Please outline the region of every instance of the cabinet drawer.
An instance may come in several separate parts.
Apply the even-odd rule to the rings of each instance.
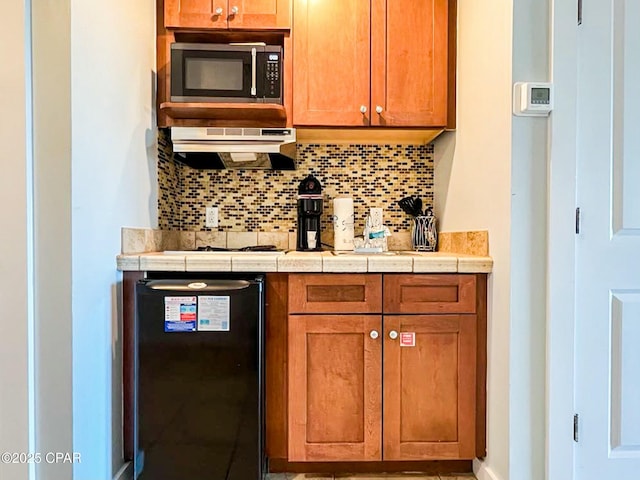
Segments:
[[[294,274],[289,276],[289,313],[382,313],[382,275],[373,274]]]
[[[447,274],[429,275],[386,274],[384,282],[384,313],[408,313],[412,314],[427,313],[476,313],[476,279],[474,275],[451,275]]]

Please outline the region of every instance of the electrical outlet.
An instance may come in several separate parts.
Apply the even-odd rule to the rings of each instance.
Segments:
[[[218,227],[219,222],[219,218],[218,207],[206,207],[206,213],[205,224],[207,228],[213,228]]]

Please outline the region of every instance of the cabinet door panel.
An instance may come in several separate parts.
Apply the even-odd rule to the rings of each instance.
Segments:
[[[384,317],[385,348],[384,359],[384,442],[383,459],[388,460],[469,459],[475,457],[476,333],[476,315],[395,316],[389,315]],[[399,338],[391,339],[389,334],[392,330],[399,333],[415,332],[415,346],[400,347]]]
[[[370,74],[370,2],[360,0],[328,0],[318,1],[296,0],[294,5],[293,28],[294,32],[293,121],[294,125],[355,126],[369,125]],[[367,108],[367,114],[360,113],[361,105]]]
[[[448,24],[448,0],[422,0],[417,2],[413,0],[372,0],[372,25],[371,124],[383,126],[445,126],[447,122]],[[383,107],[381,115],[375,112],[377,106]]]
[[[286,29],[290,28],[290,0],[229,0],[229,12],[234,6],[238,8],[238,14],[229,17],[229,28],[234,29]]]
[[[378,274],[294,274],[290,276],[289,289],[289,313],[380,313],[382,309],[382,276]]]
[[[166,27],[185,28],[218,28],[227,29],[227,0],[165,0],[164,7],[164,22]],[[219,16],[214,13],[219,6],[223,9],[223,13]]]
[[[380,332],[381,316],[332,316],[322,315],[308,316],[290,315],[289,320],[289,384],[288,389],[289,415],[289,461],[380,460],[381,410],[381,338],[373,339],[369,335],[372,330]]]
[[[476,279],[475,275],[435,274],[389,274],[385,276],[384,289],[384,313],[476,313]]]

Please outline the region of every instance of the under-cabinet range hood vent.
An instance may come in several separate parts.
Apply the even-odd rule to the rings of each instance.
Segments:
[[[262,169],[295,170],[296,142],[296,134],[294,128],[239,128],[217,127],[171,127],[171,138],[173,145],[173,150],[179,160],[193,168],[202,169]]]

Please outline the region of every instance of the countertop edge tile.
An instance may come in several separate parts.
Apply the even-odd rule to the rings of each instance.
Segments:
[[[158,253],[153,253],[140,255],[140,270],[145,271],[186,271],[186,263],[185,256],[181,255],[165,255],[160,252]]]
[[[492,273],[493,261],[491,257],[485,256],[480,257],[461,255],[458,258],[458,273]]]
[[[414,257],[413,270],[414,273],[454,273],[458,272],[458,258],[455,254],[446,255],[448,254],[436,255],[432,254],[428,256],[423,256],[417,255]]]
[[[267,257],[256,255],[249,255],[235,256],[231,255],[231,272],[277,272],[277,256]]]
[[[364,273],[368,272],[368,262],[366,254],[361,256],[357,255],[333,256],[329,251],[329,255],[324,255],[322,258],[322,268],[323,272],[346,273]]]
[[[185,259],[186,261],[186,271],[191,272],[228,272],[232,271],[232,255],[226,255],[204,256],[200,255],[187,255]]]
[[[413,272],[414,259],[410,256],[399,255],[395,256],[382,256],[368,255],[367,260],[368,272],[383,273],[409,273]]]
[[[366,255],[345,255],[335,256],[330,252],[292,252],[276,256],[250,255],[216,255],[211,257],[199,255],[166,255],[161,252],[154,252],[139,254],[120,254],[116,256],[117,271],[182,271],[205,272],[271,272],[346,273],[492,273],[493,261],[490,256],[477,256],[461,254],[439,253],[390,256]]]
[[[323,256],[311,253],[302,253],[298,252],[284,255],[278,257],[277,262],[278,272],[291,272],[318,273],[323,271],[322,257]]]
[[[116,256],[117,270],[122,271],[140,271],[140,262],[139,255],[123,254]]]

